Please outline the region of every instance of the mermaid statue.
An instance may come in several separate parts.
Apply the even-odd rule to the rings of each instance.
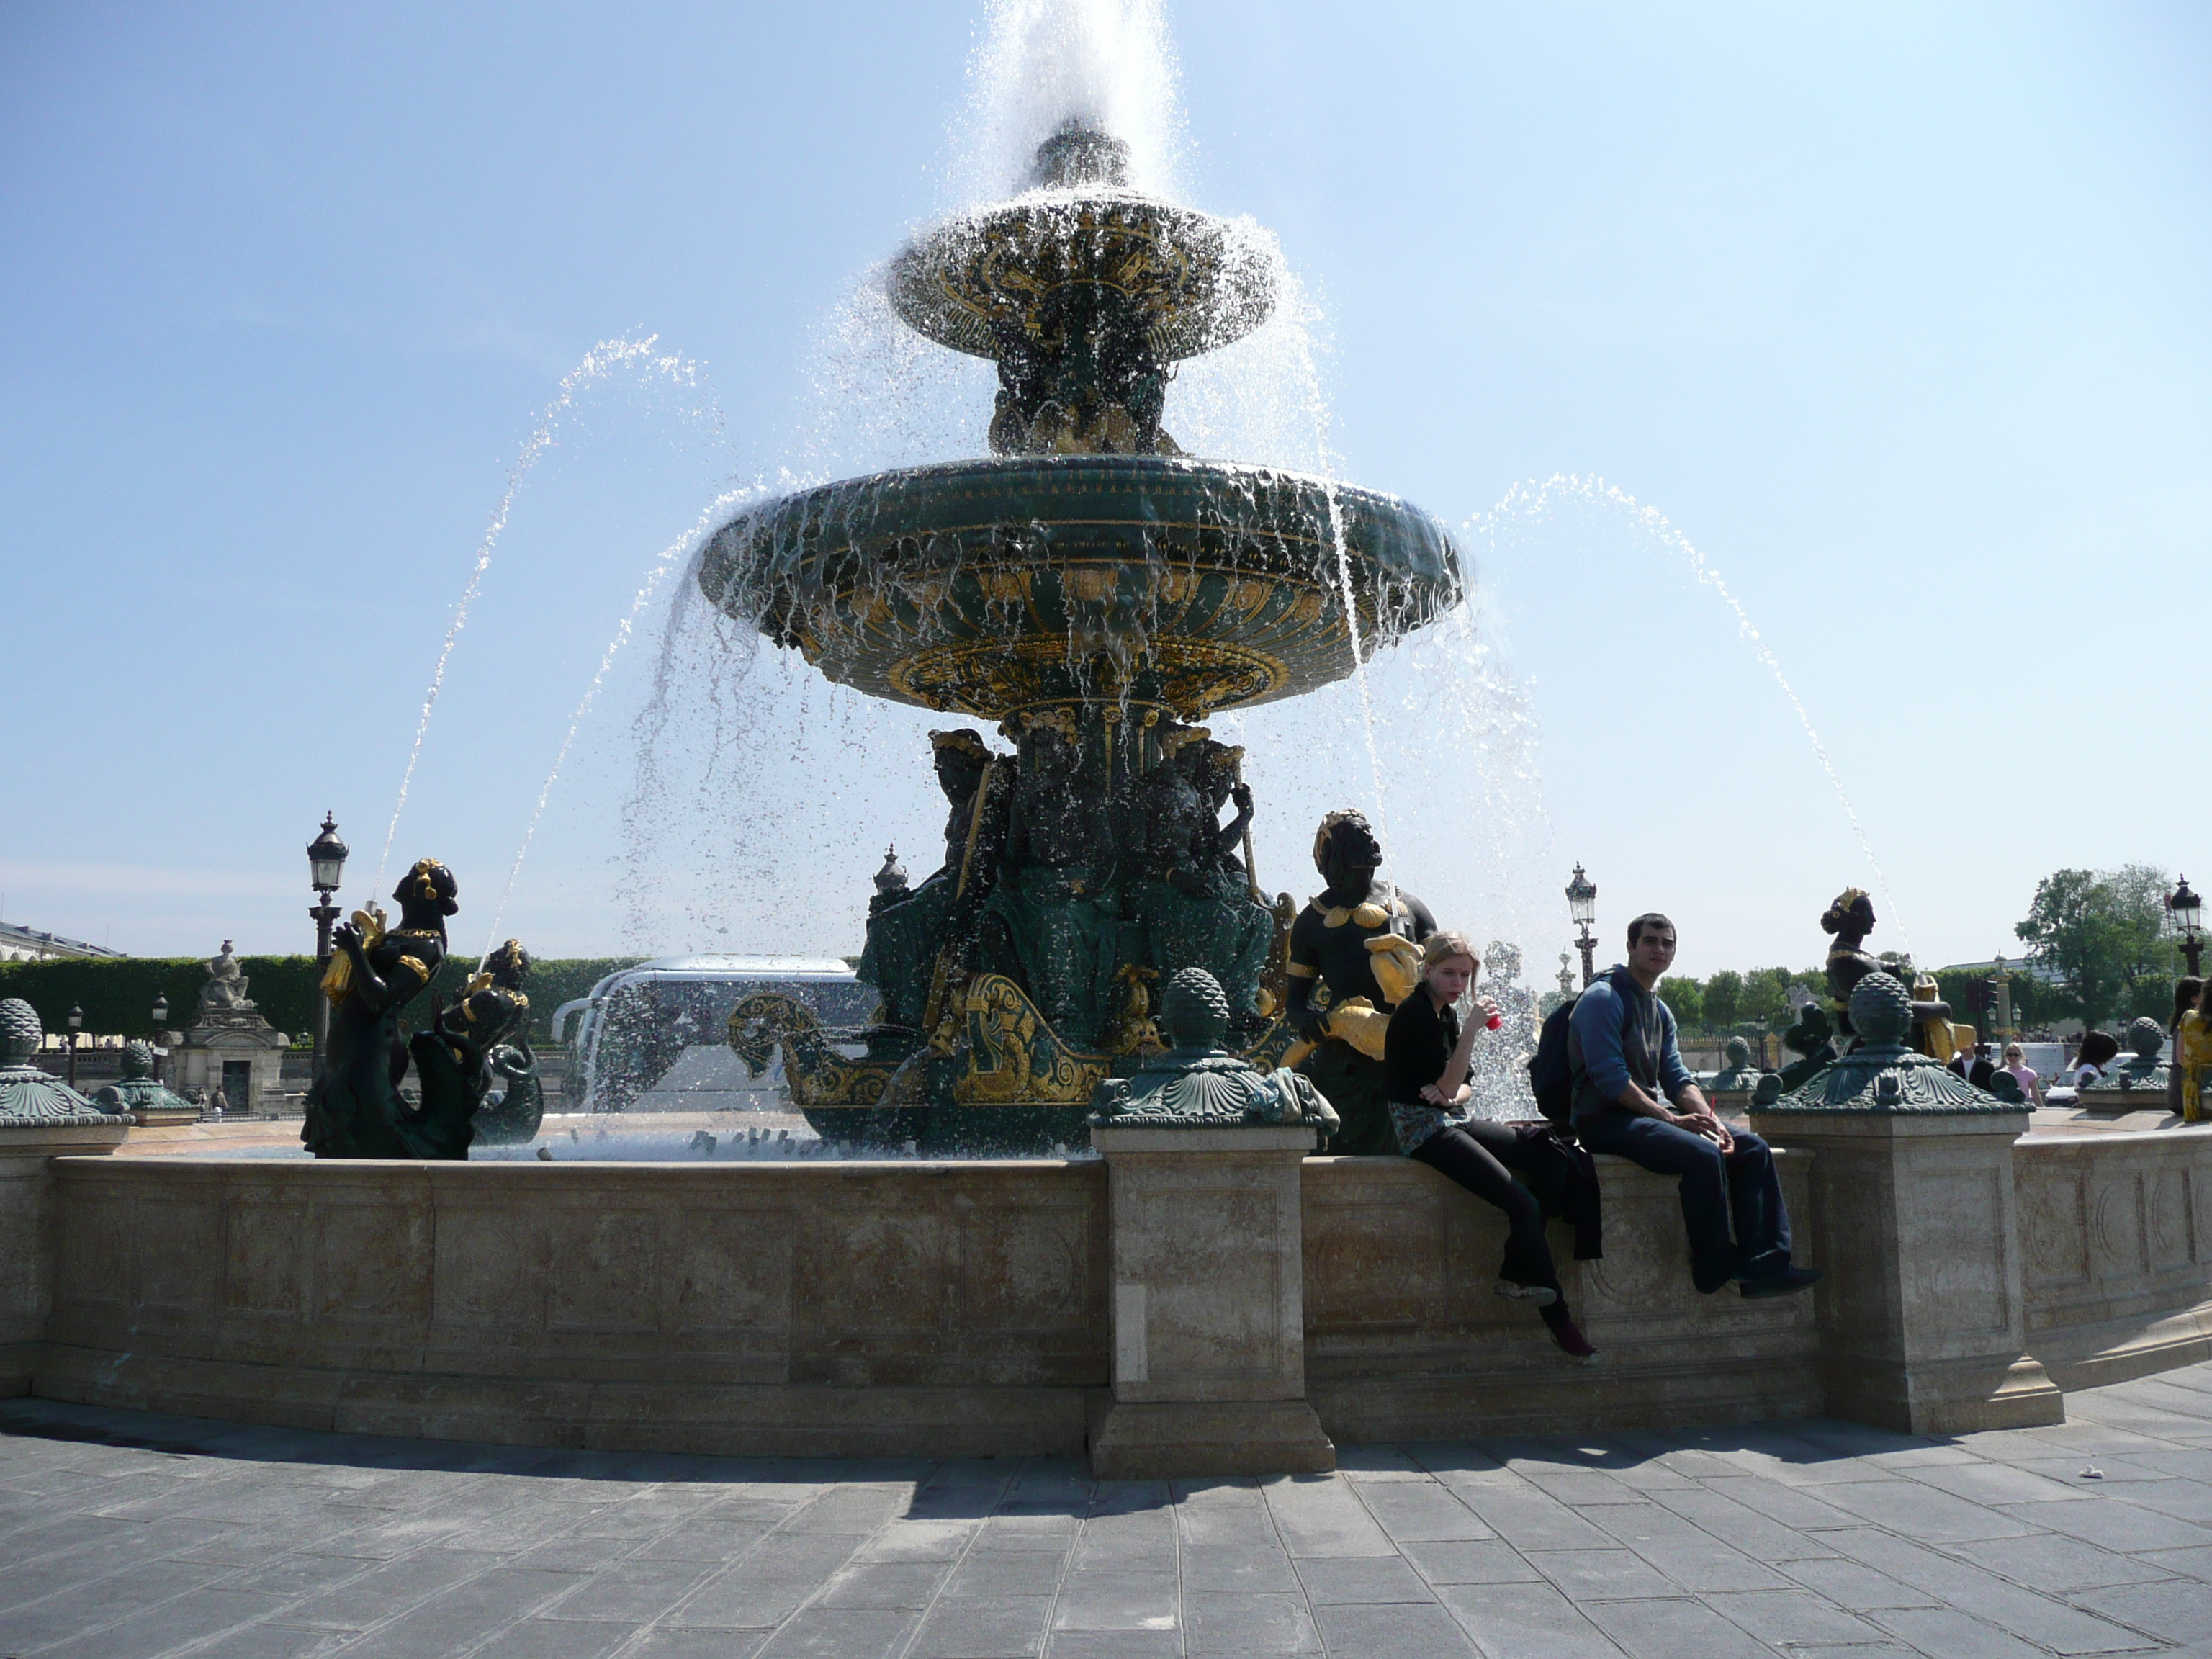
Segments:
[[[481,1071],[469,1081],[480,1099],[474,1115],[477,1137],[489,1144],[520,1144],[533,1139],[543,1120],[544,1095],[529,1038],[530,1001],[523,988],[532,959],[519,940],[511,938],[486,958],[483,969],[461,996],[459,1018],[482,1050]]]
[[[1949,1020],[1950,1007],[1937,994],[1933,977],[1916,975],[1908,958],[1872,955],[1863,947],[1877,921],[1867,891],[1852,886],[1838,896],[1820,918],[1820,927],[1834,939],[1826,959],[1826,975],[1838,1035],[1857,1046],[1850,1013],[1850,995],[1860,981],[1871,973],[1887,973],[1911,987],[1913,1046],[1920,1052],[1947,1063],[1957,1048],[1956,1033]]]
[[[451,1027],[442,1009],[434,1010],[432,1028],[402,1043],[400,1013],[430,985],[447,954],[446,920],[458,912],[458,883],[450,869],[427,857],[414,863],[392,894],[400,908],[398,926],[387,927],[382,908],[372,905],[332,931],[336,953],[321,988],[333,1006],[323,1073],[310,1090],[301,1139],[316,1158],[465,1159],[474,1133],[471,1119],[481,1091],[471,1086],[483,1063],[482,1044]],[[416,1064],[421,1098],[410,1103],[398,1091],[410,1054]]]

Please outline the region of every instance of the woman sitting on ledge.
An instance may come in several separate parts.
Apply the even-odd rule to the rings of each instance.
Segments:
[[[1546,1237],[1544,1208],[1529,1188],[1515,1180],[1511,1170],[1532,1170],[1532,1152],[1511,1127],[1473,1116],[1468,1075],[1473,1041],[1484,1024],[1470,1019],[1462,1030],[1456,1005],[1473,983],[1480,964],[1465,934],[1449,930],[1432,933],[1423,945],[1421,984],[1390,1014],[1384,1056],[1386,1099],[1400,1148],[1504,1212],[1510,1232],[1495,1290],[1498,1296],[1534,1304],[1562,1352],[1578,1364],[1595,1364],[1599,1355],[1571,1319]],[[1474,1004],[1485,1020],[1495,1019],[1496,1009],[1486,998]]]

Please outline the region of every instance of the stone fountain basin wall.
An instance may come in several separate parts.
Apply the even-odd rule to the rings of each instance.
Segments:
[[[40,1241],[9,1291],[0,1383],[58,1399],[309,1428],[535,1444],[742,1453],[964,1455],[1082,1451],[1087,1408],[1110,1381],[1107,1167],[1095,1160],[742,1166],[321,1164],[133,1158],[61,1158],[40,1177],[0,1183],[10,1237]],[[1567,1291],[1607,1360],[1593,1371],[1560,1365],[1532,1314],[1490,1293],[1504,1232],[1496,1215],[1422,1165],[1391,1158],[1310,1158],[1303,1169],[1306,1379],[1322,1423],[1338,1441],[1626,1428],[1816,1414],[1824,1409],[1815,1302],[1693,1293],[1673,1182],[1604,1158],[1605,1261],[1573,1265],[1568,1231],[1553,1229]],[[2025,1139],[2014,1147],[2030,1350],[2065,1388],[2083,1386],[2212,1356],[2212,1131]],[[1779,1153],[1803,1261],[1821,1259],[1805,1152]]]
[[[2027,1344],[2060,1389],[2090,1388],[2212,1358],[2212,1127],[2031,1136],[2015,1144],[2014,1161]]]

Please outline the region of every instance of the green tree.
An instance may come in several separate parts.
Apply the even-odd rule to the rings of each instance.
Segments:
[[[2112,872],[2064,868],[2039,881],[2027,918],[2015,925],[2015,934],[2027,945],[2029,957],[2058,975],[2057,994],[2047,999],[2055,1018],[2074,1018],[2094,1026],[2116,1013],[2131,1013],[2147,1000],[2160,1001],[2157,987],[2163,983],[2170,998],[2171,977],[2158,937],[2167,879],[2161,870],[2132,864]],[[2166,1008],[2144,1006],[2142,1010],[2162,1019]]]
[[[1746,988],[1744,976],[1733,970],[1721,970],[1710,976],[1704,988],[1704,1016],[1709,1029],[1722,1029],[1736,1024],[1741,1018]]]
[[[1684,1030],[1703,1029],[1705,1022],[1704,988],[1694,977],[1669,977],[1661,980],[1657,994],[1674,1013],[1679,1027]]]

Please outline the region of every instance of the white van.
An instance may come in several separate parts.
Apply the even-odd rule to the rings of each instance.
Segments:
[[[785,995],[809,1008],[843,1052],[858,1054],[857,1033],[866,1024],[879,999],[874,988],[859,984],[850,966],[836,959],[702,955],[661,958],[610,974],[587,996],[562,1005],[553,1015],[552,1034],[560,1042],[572,1016],[580,1018],[574,1039],[576,1093],[583,1111],[793,1110],[781,1057],[757,1079],[727,1045],[726,1025],[730,1012],[746,997],[765,991]]]

